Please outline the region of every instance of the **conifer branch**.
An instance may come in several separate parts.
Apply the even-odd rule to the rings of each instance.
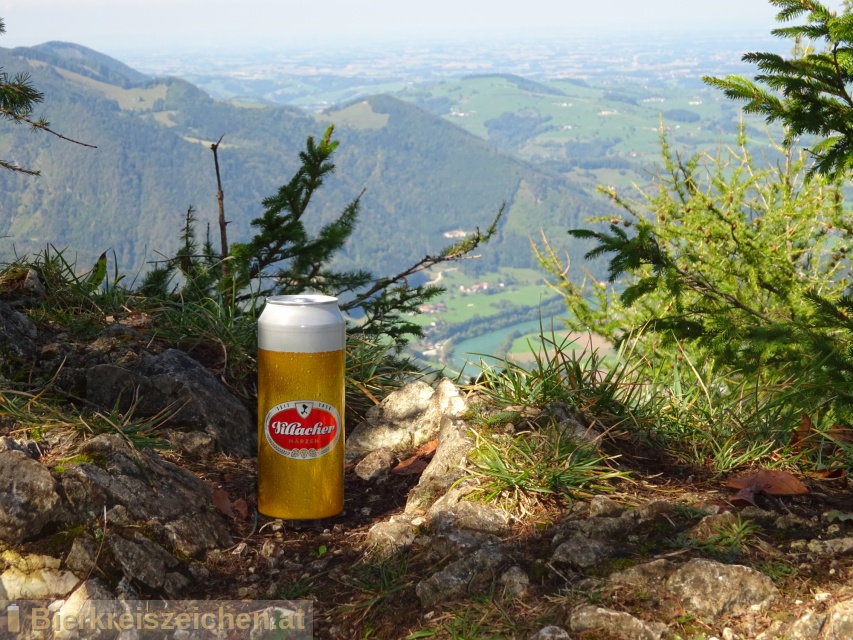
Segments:
[[[35,128],[51,134],[59,138],[78,145],[90,148],[97,148],[97,146],[82,142],[65,136],[49,128],[49,123],[42,121],[35,121],[27,117],[14,112],[8,109],[0,108],[0,114],[10,119],[29,124]]]

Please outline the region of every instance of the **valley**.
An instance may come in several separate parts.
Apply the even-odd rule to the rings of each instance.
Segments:
[[[63,130],[100,147],[92,154],[12,130],[0,132],[0,153],[39,167],[45,176],[36,181],[0,175],[2,254],[34,252],[48,244],[67,249],[84,269],[106,248],[121,272],[138,276],[160,255],[171,253],[188,205],[199,210],[199,235],[215,217],[214,180],[209,145],[224,134],[221,150],[232,241],[245,240],[261,199],[273,192],[295,166],[295,149],[333,123],[341,143],[335,176],[316,209],[318,227],[363,190],[359,225],[339,261],[344,266],[365,266],[382,273],[397,270],[453,242],[449,234],[486,227],[503,203],[506,209],[496,238],[474,259],[424,276],[447,287],[442,301],[416,319],[428,334],[411,352],[433,366],[459,371],[470,353],[525,359],[540,327],[558,327],[566,309],[547,284],[530,247],[544,235],[567,260],[572,278],[601,277],[600,264],[584,262],[585,245],[565,233],[609,212],[607,198],[594,192],[599,185],[644,189],[660,157],[661,132],[674,151],[689,156],[733,144],[741,116],[737,107],[701,82],[701,75],[747,72],[739,57],[745,49],[773,43],[747,36],[736,38],[666,39],[654,42],[532,41],[367,48],[356,51],[279,51],[227,56],[135,56],[123,63],[75,44],[59,43],[0,51],[3,68],[27,71],[47,96],[47,117]],[[744,124],[754,152],[775,161],[773,137],[759,120],[747,119]]]

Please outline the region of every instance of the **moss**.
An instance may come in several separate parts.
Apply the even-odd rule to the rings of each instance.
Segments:
[[[62,474],[66,472],[69,465],[88,463],[94,463],[95,459],[92,456],[81,454],[69,458],[61,459],[52,469],[55,474]]]

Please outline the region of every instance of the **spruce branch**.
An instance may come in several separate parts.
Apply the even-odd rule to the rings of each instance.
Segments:
[[[23,122],[31,125],[33,128],[44,131],[66,141],[86,147],[91,148],[97,148],[97,146],[82,142],[65,136],[49,128],[49,122],[42,120],[34,120],[8,109],[4,108],[0,108],[0,114],[17,122]]]

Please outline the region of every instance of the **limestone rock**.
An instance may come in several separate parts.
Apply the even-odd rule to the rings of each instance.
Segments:
[[[81,620],[93,615],[110,614],[121,614],[125,610],[123,605],[98,578],[92,578],[79,585],[59,607],[57,612],[61,619],[66,619],[66,616],[73,615],[76,619]],[[85,633],[87,640],[98,640],[110,638],[115,636],[115,631],[107,629]],[[53,636],[55,640],[70,640],[80,637],[76,629],[61,629]],[[93,603],[97,601],[97,607]]]
[[[397,453],[406,452],[436,437],[439,432],[442,416],[460,416],[467,410],[467,404],[456,387],[449,379],[444,378],[435,390],[425,382],[415,381],[390,394],[379,404],[368,411],[364,421],[357,425],[346,442],[346,458],[351,460],[381,448],[387,448]]]
[[[596,495],[589,501],[589,517],[593,518],[600,517],[620,517],[624,511],[623,507],[606,496],[600,495]]]
[[[503,587],[503,592],[504,596],[514,598],[522,598],[527,594],[530,583],[530,579],[526,572],[519,566],[513,565],[501,574],[499,581]]]
[[[380,522],[372,526],[368,532],[366,542],[368,548],[382,558],[389,558],[402,549],[409,548],[416,537],[416,527],[412,522],[412,518],[408,517],[394,518],[390,521]]]
[[[7,451],[19,451],[23,453],[34,460],[38,460],[41,455],[39,444],[35,441],[26,439],[20,440],[8,436],[0,437],[0,452]]]
[[[616,637],[629,638],[633,640],[659,640],[667,630],[666,624],[658,623],[647,623],[625,612],[618,612],[591,605],[582,605],[574,610],[571,615],[571,629],[576,632],[595,631],[601,632],[609,637]]]
[[[793,622],[790,626],[784,633],[762,634],[775,638],[784,638],[787,640],[815,640],[822,638],[821,633],[827,618],[827,614],[809,611]]]
[[[739,565],[725,565],[717,562],[701,559],[693,559],[677,570],[667,581],[667,588],[670,593],[681,600],[685,608],[696,615],[711,617],[740,613],[753,607],[763,608],[780,593],[769,577],[753,569]]]
[[[428,515],[428,522],[441,529],[455,528],[460,529],[500,535],[507,531],[509,524],[509,520],[505,512],[499,508],[483,503],[467,501],[460,501],[447,509],[431,510]]]
[[[62,519],[63,515],[60,508],[61,500],[57,492],[56,482],[48,469],[21,451],[9,450],[0,452],[0,485],[3,489],[0,493],[0,542],[16,544],[39,533],[45,525]]]
[[[425,547],[424,556],[428,561],[438,562],[467,556],[481,548],[498,548],[500,544],[500,539],[493,535],[479,532],[451,528],[447,530],[440,531],[430,537]]]
[[[110,511],[114,518],[120,514],[133,522],[145,522],[147,527],[162,537],[161,541],[190,556],[196,556],[209,549],[230,544],[229,534],[220,514],[210,508],[210,489],[192,473],[180,468],[151,451],[135,451],[117,434],[106,434],[95,437],[84,445],[81,451],[98,460],[98,464],[83,463],[70,466],[62,476],[61,487],[77,522],[83,523],[102,518],[105,506],[113,505]]]
[[[157,544],[141,535],[135,535],[132,541],[119,535],[111,535],[108,540],[108,545],[115,559],[128,579],[135,579],[147,586],[156,589],[162,588],[166,579],[167,570],[177,566],[179,561]]]
[[[463,420],[447,415],[441,419],[437,448],[430,463],[421,475],[417,486],[410,492],[405,509],[406,514],[426,511],[437,499],[446,494],[455,483],[466,475],[464,464],[469,454],[475,445],[474,440],[468,435],[469,427]]]
[[[838,603],[832,606],[827,613],[826,619],[822,630],[824,640],[848,640],[853,637],[853,600],[847,600]]]
[[[193,459],[202,460],[207,458],[214,454],[216,449],[216,442],[213,437],[206,433],[196,431],[186,432],[174,430],[165,430],[164,435],[165,439],[182,453]]]
[[[357,476],[366,481],[384,481],[388,476],[391,467],[394,463],[395,459],[394,453],[388,448],[380,448],[369,453],[356,465],[355,472]]]
[[[47,556],[32,554],[19,554],[13,551],[5,551],[0,559],[6,568],[0,574],[0,600],[36,600],[63,597],[72,591],[79,581],[73,573],[59,569],[60,564],[59,560]]]
[[[448,565],[442,570],[417,584],[415,591],[424,608],[429,608],[441,602],[452,601],[452,599],[464,593],[476,594],[493,579],[495,572],[503,560],[503,553],[496,547],[489,545],[480,548],[468,555]]]
[[[248,457],[257,455],[257,427],[247,409],[204,367],[181,351],[170,349],[157,356],[147,359],[130,369],[109,364],[93,366],[87,374],[86,393],[88,400],[102,406],[111,407],[117,403],[122,412],[129,410],[135,397],[139,398],[134,410],[136,416],[152,416],[164,411],[175,411],[170,420],[170,425],[183,431],[203,431],[213,437],[223,452]]]
[[[617,585],[624,585],[638,587],[645,587],[649,585],[653,585],[662,584],[671,572],[673,567],[672,563],[665,559],[658,559],[650,562],[641,564],[619,571],[613,573],[608,577],[608,581],[612,584]]]
[[[576,570],[582,570],[594,567],[613,553],[612,547],[602,542],[579,535],[575,535],[559,545],[555,550],[551,558],[551,563],[566,565]]]
[[[65,560],[66,566],[82,579],[89,575],[95,566],[98,557],[97,546],[94,541],[89,538],[83,537],[78,537],[73,540],[72,546]]]
[[[571,636],[562,628],[554,626],[549,626],[541,629],[528,637],[528,640],[571,640]]]
[[[0,358],[7,353],[16,357],[21,357],[34,352],[36,347],[35,342],[38,336],[37,327],[23,314],[16,311],[5,302],[0,301]]]

